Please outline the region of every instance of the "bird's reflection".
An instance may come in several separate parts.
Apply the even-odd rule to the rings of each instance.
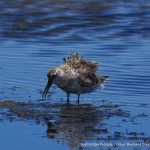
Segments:
[[[49,121],[51,120],[46,120],[47,126],[47,137],[50,138],[54,138],[61,143],[65,143],[69,145],[69,147],[73,148],[77,147],[83,142],[86,140],[93,140],[97,138],[98,137],[98,133],[96,132],[96,128],[98,124],[102,121],[103,117],[102,117],[103,112],[99,110],[95,107],[92,105],[74,105],[68,104],[70,105],[61,105],[59,112],[56,115],[56,120],[54,120],[54,122]]]
[[[22,122],[22,120],[31,121],[35,121],[37,125],[38,124],[46,124],[47,128],[46,132],[46,136],[50,139],[54,139],[60,143],[66,144],[71,148],[76,148],[80,146],[83,142],[87,141],[96,140],[99,135],[101,132],[101,127],[102,119],[103,121],[105,115],[104,113],[104,109],[101,109],[97,106],[96,106],[89,104],[82,104],[78,105],[72,104],[60,104],[38,103],[25,103],[9,101],[3,101],[5,102],[0,102],[0,107],[8,109],[4,114],[3,118],[5,118],[11,121],[11,122],[20,119]]]
[[[86,143],[90,143],[102,141],[119,141],[126,140],[130,142],[134,140],[138,141],[147,141],[150,139],[143,133],[139,133],[136,131],[128,132],[127,128],[125,132],[119,130],[120,126],[117,121],[113,126],[116,127],[116,131],[111,129],[112,126],[109,121],[111,121],[110,118],[114,118],[118,117],[123,120],[118,122],[122,124],[126,121],[131,120],[130,123],[135,123],[132,122],[133,118],[128,112],[121,109],[118,105],[114,105],[110,103],[105,102],[101,105],[83,104],[78,105],[72,104],[66,104],[42,102],[37,103],[29,102],[26,103],[22,102],[6,101],[2,101],[4,102],[0,102],[0,121],[7,120],[11,121],[9,122],[16,121],[24,121],[32,122],[32,125],[41,124],[47,127],[45,133],[46,137],[59,143],[67,145],[72,149],[77,148],[83,148],[82,144]]]

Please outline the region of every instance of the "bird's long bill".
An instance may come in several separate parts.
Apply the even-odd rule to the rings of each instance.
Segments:
[[[49,79],[47,84],[42,95],[42,98],[45,98],[54,80],[53,78],[51,79]]]

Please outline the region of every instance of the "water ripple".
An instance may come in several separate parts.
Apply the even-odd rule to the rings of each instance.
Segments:
[[[104,38],[104,33],[106,33],[105,38],[107,37],[110,38],[110,36],[122,38],[136,36],[142,36],[149,37],[148,33],[150,30],[149,25],[150,21],[149,10],[149,1],[140,1],[136,2],[130,1],[118,1],[112,2],[108,0],[106,1],[101,0],[101,1],[95,0],[97,1],[84,1],[80,2],[70,1],[62,0],[64,1],[55,1],[55,2],[47,0],[43,2],[31,0],[30,2],[22,0],[20,1],[15,0],[13,3],[10,1],[2,1],[0,3],[0,7],[1,11],[0,13],[1,23],[0,28],[1,26],[0,33],[1,37],[18,38],[31,38],[29,39],[38,38],[55,38],[60,40],[60,38],[69,39],[73,41],[78,40],[76,41],[83,40],[85,41],[94,38],[94,33],[99,35],[99,38]],[[79,33],[82,32],[82,34]]]

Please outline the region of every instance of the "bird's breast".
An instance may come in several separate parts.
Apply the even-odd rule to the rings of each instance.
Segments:
[[[82,86],[82,85],[78,79],[67,79],[63,78],[65,79],[59,79],[55,80],[55,81],[54,83],[60,88],[65,91],[69,93],[75,93],[75,94],[79,93],[83,94],[81,93],[89,93],[93,91],[97,88],[97,85],[86,86]]]
[[[73,90],[74,92],[77,88],[78,90],[78,87],[79,85],[77,80],[71,79],[67,79],[65,78],[63,79],[64,78],[55,80],[55,82],[54,83],[60,88],[66,91],[70,90],[68,91],[72,90],[71,91]]]

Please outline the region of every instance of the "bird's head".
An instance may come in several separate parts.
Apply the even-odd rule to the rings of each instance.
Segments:
[[[42,97],[44,97],[45,98],[52,84],[57,76],[58,76],[59,72],[57,68],[53,68],[49,70],[47,74],[48,80],[47,84],[42,95]]]

